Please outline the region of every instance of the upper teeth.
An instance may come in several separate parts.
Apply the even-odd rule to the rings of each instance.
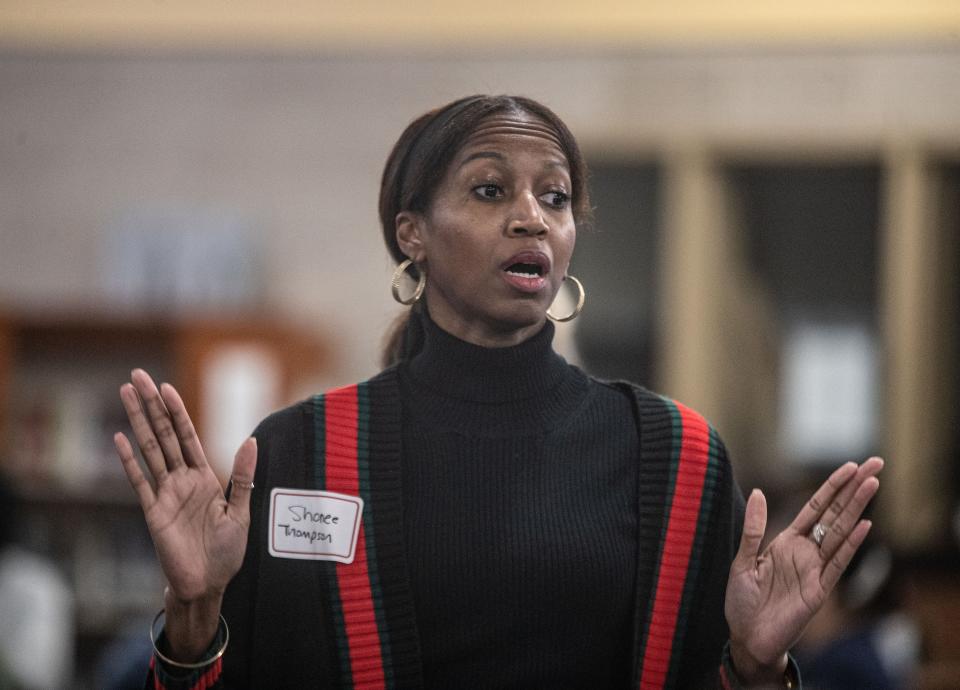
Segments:
[[[509,273],[526,277],[533,275],[539,276],[543,269],[537,264],[518,262],[517,264],[513,264],[507,271]]]

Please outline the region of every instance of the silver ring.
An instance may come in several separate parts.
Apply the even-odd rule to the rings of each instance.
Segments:
[[[827,533],[827,527],[821,522],[817,522],[813,527],[809,535],[812,540],[818,547],[822,545],[823,540]]]
[[[245,482],[236,480],[235,477],[231,476],[231,483],[235,486],[244,489],[251,490],[255,487],[253,482]]]

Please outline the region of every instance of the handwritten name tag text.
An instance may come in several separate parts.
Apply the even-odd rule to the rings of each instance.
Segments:
[[[309,560],[330,560],[350,564],[354,558],[361,520],[363,504],[362,498],[327,491],[275,488],[271,492],[270,521],[268,540],[268,550],[274,557]]]

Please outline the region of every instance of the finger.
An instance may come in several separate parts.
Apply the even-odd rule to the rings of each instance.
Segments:
[[[872,526],[872,522],[868,520],[861,520],[850,533],[823,568],[820,580],[821,586],[825,594],[829,594],[837,583],[840,577],[865,539]]]
[[[231,478],[232,483],[229,500],[229,511],[235,511],[236,518],[245,522],[249,522],[249,508],[250,498],[257,460],[257,443],[255,437],[250,437],[242,443],[235,456]]]
[[[816,522],[820,520],[824,511],[837,492],[841,490],[847,481],[856,474],[857,466],[854,462],[849,462],[836,469],[807,502],[791,524],[791,528],[801,534],[807,534]]]
[[[827,525],[832,525],[843,512],[858,488],[868,477],[877,475],[882,469],[884,464],[882,459],[878,457],[871,457],[859,466],[854,476],[848,480],[830,503],[820,519]]]
[[[735,564],[738,569],[756,569],[759,550],[765,531],[767,516],[767,508],[764,494],[758,489],[754,489],[751,493],[747,502],[743,528],[739,548],[735,560]]]
[[[161,397],[172,419],[183,455],[186,464],[192,467],[201,468],[207,466],[207,460],[194,426],[181,397],[174,387],[167,383],[162,383],[159,389]]]
[[[865,479],[856,490],[853,497],[843,511],[829,527],[821,545],[821,554],[824,560],[830,559],[847,538],[850,531],[857,525],[864,510],[879,488],[879,480],[872,476]]]
[[[120,397],[134,433],[135,438],[143,456],[146,464],[155,481],[159,483],[165,479],[168,472],[162,451],[142,408],[140,397],[131,383],[125,383],[120,390]]]
[[[122,432],[117,432],[113,439],[125,473],[140,502],[141,506],[145,512],[151,507],[156,499],[155,492],[144,475],[135,456],[132,446],[126,436]]]
[[[159,443],[166,466],[170,471],[183,467],[185,464],[177,435],[166,407],[152,378],[143,369],[135,369],[131,374],[131,379],[144,405],[154,436]]]

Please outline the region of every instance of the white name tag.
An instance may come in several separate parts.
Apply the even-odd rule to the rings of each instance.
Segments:
[[[354,561],[364,501],[358,497],[326,491],[281,488],[271,490],[270,521],[270,531],[268,535],[268,549],[272,556],[281,558],[335,561],[348,564]]]

